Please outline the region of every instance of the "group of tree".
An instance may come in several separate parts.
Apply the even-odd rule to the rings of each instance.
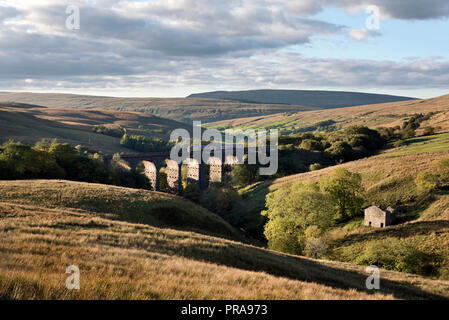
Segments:
[[[289,187],[282,188],[268,195],[266,201],[267,210],[262,213],[268,218],[264,232],[270,248],[279,251],[295,254],[306,254],[316,257],[324,254],[327,247],[326,241],[322,239],[324,233],[340,223],[346,222],[361,215],[364,201],[364,193],[360,174],[350,172],[343,168],[338,168],[328,177],[322,178],[319,182],[297,183]]]
[[[10,141],[0,146],[0,179],[6,180],[21,179],[62,179],[87,182],[110,184],[121,186],[137,188],[149,188],[149,182],[147,178],[137,170],[128,170],[125,165],[120,159],[119,155],[115,155],[110,164],[106,165],[98,154],[87,154],[83,153],[80,146],[74,147],[67,143],[60,143],[55,140],[51,141],[45,140],[37,142],[34,146],[18,142]]]
[[[142,152],[159,152],[168,151],[172,148],[173,144],[162,139],[157,137],[153,137],[138,135],[132,135],[124,134],[121,139],[120,144],[127,148]]]
[[[384,140],[388,142],[393,142],[395,141],[400,142],[404,140],[412,138],[416,136],[416,130],[420,127],[423,122],[431,118],[435,113],[429,113],[425,114],[416,114],[412,115],[409,119],[403,122],[402,126],[386,127],[381,127],[377,129]],[[423,135],[429,135],[434,134],[434,129],[431,127],[425,127],[423,131]]]
[[[93,127],[93,132],[97,133],[114,137],[118,137],[121,138],[126,133],[126,129],[122,127],[118,126],[112,126],[98,125]]]

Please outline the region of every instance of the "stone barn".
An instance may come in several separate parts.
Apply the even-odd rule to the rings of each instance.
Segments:
[[[379,228],[383,228],[387,226],[392,225],[395,221],[396,216],[395,215],[395,209],[389,207],[385,210],[383,210],[377,206],[372,206],[365,209],[364,216],[364,225],[366,226]]]

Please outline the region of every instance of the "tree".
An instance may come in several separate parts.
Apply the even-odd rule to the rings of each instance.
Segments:
[[[415,183],[420,190],[426,192],[434,191],[434,190],[447,188],[449,185],[449,158],[446,158],[432,162],[431,166],[431,170],[425,171],[420,172],[415,179]]]
[[[257,165],[245,164],[238,164],[233,166],[232,171],[232,176],[237,180],[240,185],[248,185],[256,182],[259,181],[260,177],[259,172],[259,166]]]
[[[333,208],[329,198],[322,192],[316,184],[309,184],[297,183],[291,187],[280,189],[275,192],[268,195],[266,202],[267,210],[262,213],[268,218],[264,233],[268,241],[268,245],[272,249],[295,254],[301,254],[304,249],[307,236],[306,230],[311,226],[315,226],[320,230],[328,230],[333,224]]]
[[[232,211],[237,208],[241,200],[240,196],[236,190],[229,184],[223,182],[221,183],[212,183],[205,192],[202,196],[201,202],[205,207],[229,221],[229,220],[232,215]]]
[[[314,163],[310,165],[309,168],[310,171],[314,171],[322,169],[324,167],[319,163]]]
[[[336,221],[341,222],[346,221],[360,214],[362,210],[362,206],[364,201],[361,175],[356,173],[352,173],[343,168],[337,168],[330,177],[324,178],[320,183],[322,189],[330,198],[335,209],[335,217]]]
[[[322,146],[320,142],[312,139],[305,139],[301,142],[300,147],[300,148],[305,150],[312,151],[320,151],[322,150]]]
[[[432,172],[434,172],[438,178],[438,184],[440,188],[446,188],[449,184],[449,158],[445,158],[440,160],[432,162]]]
[[[350,145],[346,142],[342,141],[337,141],[333,143],[332,143],[330,147],[325,150],[330,156],[333,159],[339,161],[347,161],[352,159],[354,154],[353,150]]]
[[[200,187],[195,183],[189,183],[183,191],[183,195],[185,198],[191,200],[189,201],[197,202],[200,200],[201,192]]]
[[[429,126],[425,127],[424,126],[423,134],[424,136],[433,135],[435,134],[435,129],[433,127]]]

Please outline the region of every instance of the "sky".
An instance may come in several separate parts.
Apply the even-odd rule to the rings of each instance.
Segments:
[[[183,97],[192,93],[221,90],[286,89],[363,91],[426,98],[449,94],[449,0],[182,0],[151,0],[147,1],[105,0],[0,0],[0,91],[60,92],[129,97]]]

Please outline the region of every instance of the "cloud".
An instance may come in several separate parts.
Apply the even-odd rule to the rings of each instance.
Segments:
[[[368,87],[410,88],[422,86],[445,87],[449,82],[448,61],[441,59],[417,59],[401,62],[352,59],[334,59],[314,58],[286,52],[291,47],[311,43],[316,36],[322,38],[347,33],[355,40],[362,40],[379,33],[360,29],[353,29],[319,20],[314,15],[329,6],[336,6],[349,11],[363,10],[368,3],[378,5],[386,16],[408,19],[436,18],[446,16],[449,10],[446,1],[429,0],[438,10],[429,4],[425,5],[420,1],[344,0],[299,1],[269,0],[156,0],[150,1],[88,0],[69,1],[80,8],[80,30],[67,30],[65,25],[67,0],[28,1],[24,0],[0,0],[0,89],[38,89],[53,88],[113,90],[121,88],[164,88],[244,88],[271,87],[275,88],[350,87]]]
[[[16,8],[7,6],[0,6],[0,23],[1,23],[9,19],[13,19],[19,16],[20,14],[20,13]]]
[[[379,6],[382,19],[393,18],[407,20],[419,20],[436,19],[449,17],[449,2],[446,0],[405,0],[407,1],[399,0],[317,0],[322,6],[327,5],[336,6],[351,11],[361,11],[371,5]]]
[[[407,20],[419,20],[436,19],[449,17],[449,2],[446,0],[302,0],[298,1],[286,0],[266,0],[267,3],[274,3],[283,4],[286,9],[301,15],[312,15],[320,12],[326,8],[331,7],[338,7],[353,12],[363,11],[369,6],[374,5],[379,7],[381,12],[381,18],[386,19],[391,18]]]
[[[372,36],[379,36],[380,34],[379,32],[375,30],[361,29],[351,29],[348,31],[348,35],[352,38],[359,41],[365,40],[367,37]]]

